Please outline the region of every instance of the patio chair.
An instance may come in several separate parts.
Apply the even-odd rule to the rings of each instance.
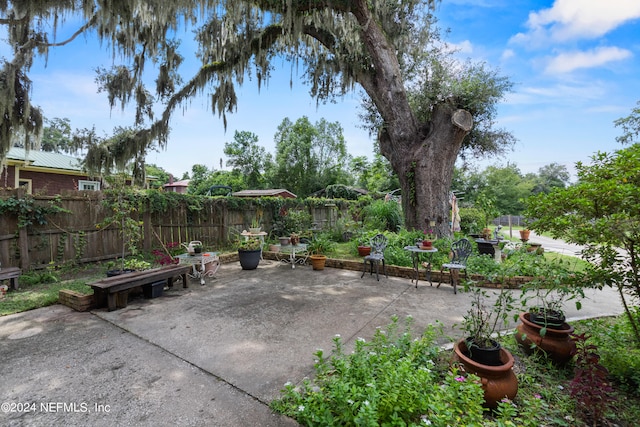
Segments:
[[[381,261],[383,268],[384,275],[388,278],[386,271],[385,261],[384,256],[384,251],[387,245],[387,238],[382,234],[378,234],[371,239],[370,238],[371,253],[364,257],[363,274],[362,272],[361,278],[363,278],[366,271],[367,262],[371,263],[370,264],[370,275],[372,274],[374,263],[376,267],[376,277],[379,282],[379,265]]]
[[[465,278],[467,278],[466,265],[468,257],[472,254],[472,246],[468,239],[464,238],[452,243],[451,250],[452,257],[449,263],[442,264],[441,269],[441,278],[446,268],[449,272],[450,278],[450,282],[453,286],[454,294],[457,294],[457,286],[459,282],[459,274],[461,270],[464,270]],[[441,283],[438,283],[437,287],[439,287]]]

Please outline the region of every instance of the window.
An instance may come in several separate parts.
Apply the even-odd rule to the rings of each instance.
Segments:
[[[30,179],[19,179],[18,183],[19,187],[23,188],[25,189],[27,194],[32,194],[32,180]]]
[[[99,181],[79,180],[78,184],[78,188],[79,190],[92,191],[99,191],[100,189],[100,183]]]

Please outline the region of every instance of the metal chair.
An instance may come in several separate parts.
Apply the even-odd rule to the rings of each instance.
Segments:
[[[387,238],[382,234],[378,234],[371,239],[370,238],[371,253],[364,257],[363,274],[362,272],[361,278],[363,278],[366,271],[367,262],[371,263],[370,264],[370,276],[373,271],[373,265],[376,264],[376,277],[379,282],[379,265],[382,261],[383,271],[386,278],[387,276],[384,255],[384,251],[387,245]]]
[[[450,274],[450,282],[453,286],[454,294],[457,294],[457,286],[459,282],[459,272],[464,269],[465,277],[467,279],[466,265],[468,257],[472,254],[472,246],[468,239],[464,238],[453,243],[451,247],[452,258],[449,263],[442,264],[441,269],[441,278],[445,269],[448,269]],[[438,283],[437,287],[439,287],[441,283]]]

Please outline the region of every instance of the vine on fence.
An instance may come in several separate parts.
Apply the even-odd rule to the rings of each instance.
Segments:
[[[61,199],[59,197],[44,204],[37,203],[32,196],[26,195],[22,197],[13,196],[8,198],[0,199],[0,214],[5,215],[12,215],[18,218],[18,228],[25,228],[35,224],[39,225],[43,225],[47,224],[47,216],[59,213],[71,213],[60,206]]]

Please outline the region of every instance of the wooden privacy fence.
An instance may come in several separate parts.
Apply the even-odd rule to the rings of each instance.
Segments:
[[[2,267],[18,266],[24,269],[38,268],[51,264],[57,265],[70,261],[82,263],[113,259],[120,257],[122,253],[122,238],[120,230],[113,226],[98,228],[108,214],[108,209],[103,203],[104,195],[99,192],[69,192],[61,197],[42,196],[27,196],[35,206],[43,206],[54,202],[67,212],[46,215],[46,225],[35,224],[20,228],[18,215],[3,213],[0,225],[0,262]],[[246,201],[239,206],[223,198],[213,198],[203,197],[198,204],[198,210],[185,203],[170,203],[161,211],[149,209],[149,200],[136,219],[142,221],[143,237],[139,245],[146,252],[170,242],[185,242],[199,240],[209,247],[215,248],[226,244],[239,232],[249,227],[259,208],[262,212],[262,230],[270,231],[274,213]],[[336,219],[336,205],[325,206],[300,207],[298,200],[296,209],[308,209],[315,223],[326,226]],[[4,200],[10,197],[24,197],[15,191],[2,191],[0,198]]]

